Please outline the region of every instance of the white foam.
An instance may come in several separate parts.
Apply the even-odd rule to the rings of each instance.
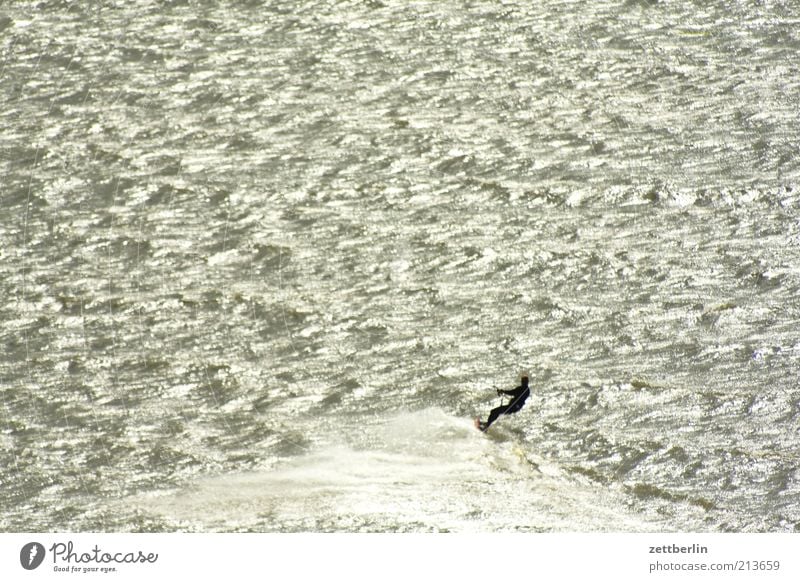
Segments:
[[[645,530],[656,528],[630,514],[612,492],[567,478],[557,465],[536,459],[527,446],[498,429],[494,439],[475,430],[469,419],[453,417],[436,408],[417,412],[401,413],[367,430],[361,445],[330,444],[268,470],[202,479],[176,494],[138,499],[143,509],[200,529],[244,527],[280,529],[282,523],[293,529],[311,516],[319,523],[367,523],[367,529],[428,529],[469,532],[515,530],[575,531],[608,529]]]

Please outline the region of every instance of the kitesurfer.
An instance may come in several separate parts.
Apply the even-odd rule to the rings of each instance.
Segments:
[[[522,375],[520,386],[510,390],[505,390],[497,389],[498,395],[507,395],[512,397],[511,401],[507,404],[499,406],[491,410],[488,418],[486,422],[482,422],[478,417],[475,423],[477,428],[482,431],[486,431],[493,422],[494,422],[502,415],[515,413],[522,409],[526,400],[530,396],[529,379],[527,375]]]

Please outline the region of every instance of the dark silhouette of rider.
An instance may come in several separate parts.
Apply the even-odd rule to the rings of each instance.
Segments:
[[[482,422],[479,418],[476,421],[476,426],[482,431],[486,431],[492,423],[493,423],[502,415],[515,413],[522,409],[526,400],[530,395],[529,380],[527,376],[522,376],[521,381],[521,385],[512,390],[497,390],[498,395],[507,395],[513,397],[508,405],[502,405],[491,410],[488,418],[486,422]]]

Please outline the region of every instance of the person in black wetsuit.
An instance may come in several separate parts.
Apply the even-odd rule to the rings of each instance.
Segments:
[[[492,409],[486,422],[482,422],[480,419],[476,419],[476,426],[482,431],[486,431],[492,423],[496,421],[499,416],[506,414],[512,414],[521,410],[525,402],[530,395],[529,380],[527,376],[522,376],[521,381],[521,385],[512,390],[497,390],[498,395],[510,395],[512,399],[509,404],[500,406]]]

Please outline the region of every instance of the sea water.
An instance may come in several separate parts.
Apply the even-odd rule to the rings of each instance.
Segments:
[[[794,2],[623,0],[603,2],[164,0],[82,2],[9,0],[0,11],[0,531],[800,531],[800,388],[800,195],[800,10]],[[500,403],[494,388],[513,389],[523,371],[530,374],[533,395],[523,410],[480,434],[471,423]]]

